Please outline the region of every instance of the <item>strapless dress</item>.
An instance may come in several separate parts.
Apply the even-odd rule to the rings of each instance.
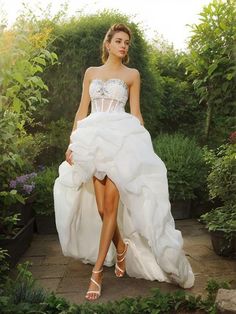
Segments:
[[[164,163],[154,152],[150,134],[135,116],[125,111],[125,106],[129,96],[129,89],[126,83],[122,80],[116,78],[105,81],[96,78],[90,82],[89,90],[91,101],[91,112],[88,116],[77,123],[77,128],[72,132],[70,148],[72,152],[73,165],[63,161],[59,167],[59,174],[53,187],[56,224],[62,250],[64,255],[73,257],[85,263],[95,264],[98,255],[99,243],[102,221],[98,212],[93,184],[93,176],[102,179],[107,175],[115,184],[119,191],[120,196],[117,220],[121,234],[125,241],[129,243],[126,260],[126,272],[131,277],[170,282],[176,283],[184,288],[191,288],[194,283],[194,276],[189,262],[183,250],[183,240],[181,232],[175,228],[175,223],[170,210],[167,174],[167,170]],[[116,253],[115,246],[111,242],[104,264],[112,267],[115,263]]]

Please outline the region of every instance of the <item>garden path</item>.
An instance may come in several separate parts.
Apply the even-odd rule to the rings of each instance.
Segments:
[[[62,296],[74,303],[80,303],[85,301],[84,296],[88,287],[89,279],[91,275],[92,265],[86,265],[76,260],[63,256],[61,250],[57,234],[49,235],[44,235],[34,234],[33,240],[29,248],[20,260],[21,263],[28,260],[34,264],[29,269],[36,279],[44,288],[55,291],[57,295]],[[219,280],[226,280],[230,282],[233,288],[236,288],[236,261],[231,259],[220,257],[215,254],[212,248],[210,238],[203,225],[199,223],[196,219],[189,219],[185,220],[176,220],[176,228],[182,231],[184,239],[184,249],[189,259],[196,277],[195,286],[189,290],[191,293],[204,295],[207,280],[211,278]],[[149,280],[131,278],[126,275],[124,278],[116,278],[114,274],[114,267],[104,267],[104,278],[103,282],[102,295],[97,302],[105,302],[109,300],[117,300],[128,296],[132,297],[140,295],[147,296],[150,292],[150,288],[159,288],[164,292],[177,291],[178,287],[171,284],[148,281]]]

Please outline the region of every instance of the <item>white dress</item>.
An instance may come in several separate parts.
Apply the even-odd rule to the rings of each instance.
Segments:
[[[126,261],[126,271],[129,276],[139,278],[177,283],[184,288],[191,288],[194,283],[194,275],[190,265],[182,249],[183,243],[181,232],[175,229],[175,223],[170,211],[170,207],[166,167],[162,160],[155,154],[149,133],[136,117],[126,112],[124,108],[128,98],[129,90],[125,82],[119,79],[110,79],[106,81],[95,79],[90,82],[89,92],[91,99],[91,113],[85,118],[79,121],[76,128],[71,135],[72,166],[64,160],[59,167],[59,175],[54,184],[54,200],[56,223],[63,254],[80,260],[85,263],[95,264],[98,254],[99,243],[102,221],[98,212],[92,178],[94,176],[102,180],[106,174],[115,184],[119,191],[120,197],[117,220],[121,234],[125,241],[129,243]],[[112,242],[104,263],[107,267],[114,265],[116,256],[115,247]]]

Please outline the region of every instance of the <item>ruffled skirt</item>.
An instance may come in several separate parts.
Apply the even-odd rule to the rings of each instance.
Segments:
[[[64,161],[59,167],[59,175],[54,184],[54,200],[56,223],[60,242],[64,255],[79,259],[85,263],[95,264],[98,254],[99,243],[102,221],[98,212],[93,184],[93,175],[102,180],[106,175],[115,183],[120,195],[117,220],[122,237],[129,244],[126,261],[126,272],[131,277],[170,282],[174,282],[185,288],[191,288],[194,283],[194,275],[183,250],[183,241],[181,232],[175,229],[175,224],[170,209],[167,176],[167,171],[164,163],[154,152],[150,135],[135,116],[125,112],[119,113],[96,112],[78,122],[77,128],[72,134],[70,148],[72,152],[73,166]],[[115,247],[112,242],[104,263],[107,267],[114,265],[116,254]]]

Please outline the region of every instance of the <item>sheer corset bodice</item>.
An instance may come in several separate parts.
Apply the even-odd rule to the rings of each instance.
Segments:
[[[89,91],[90,96],[91,100],[91,113],[98,112],[121,112],[125,111],[125,105],[128,99],[128,86],[123,80],[119,79],[110,79],[105,81],[100,79],[93,79],[90,84]]]

